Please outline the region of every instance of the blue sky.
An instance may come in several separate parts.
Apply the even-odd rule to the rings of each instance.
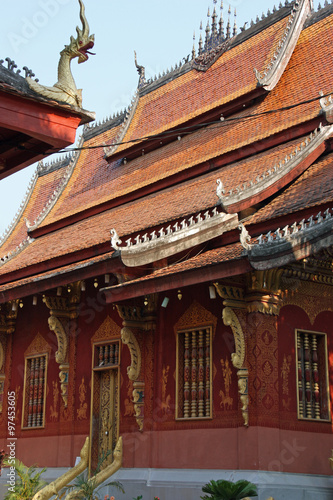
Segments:
[[[128,106],[137,86],[138,76],[134,63],[134,50],[136,50],[139,64],[145,66],[148,78],[163,72],[188,55],[192,50],[194,30],[196,34],[196,48],[198,44],[200,20],[206,26],[208,6],[211,10],[214,5],[213,0],[141,0],[85,0],[86,12],[91,32],[95,34],[95,46],[93,50],[97,54],[80,66],[74,60],[72,70],[78,89],[83,88],[83,107],[96,113],[98,121]],[[57,69],[59,53],[72,35],[76,35],[75,27],[79,24],[79,8],[77,0],[17,0],[3,3],[1,7],[0,30],[2,40],[0,55],[0,59],[12,58],[20,69],[26,66],[34,71],[42,84],[52,86],[57,80]],[[23,198],[30,179],[36,167],[34,164],[21,172],[0,181],[0,236],[12,220]],[[224,2],[224,17],[226,21],[228,8],[237,9],[237,23],[239,27],[272,9],[280,0],[231,0]],[[217,0],[216,6],[219,11],[221,1]]]

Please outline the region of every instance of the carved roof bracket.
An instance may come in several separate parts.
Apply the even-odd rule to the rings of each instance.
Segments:
[[[1,304],[0,315],[0,333],[9,334],[14,333],[16,325],[16,319],[17,319],[19,299],[15,299],[8,302],[4,304]]]
[[[142,361],[140,346],[133,332],[129,327],[126,326],[121,329],[121,339],[123,344],[127,345],[130,351],[131,359],[131,365],[127,367],[127,372],[129,379],[133,381],[133,399],[136,422],[137,422],[140,432],[143,432],[144,410],[144,390],[145,386],[144,381],[138,380],[140,376]]]
[[[144,305],[140,306],[128,305],[116,305],[117,310],[120,317],[123,321],[123,326],[131,328],[137,328],[144,331],[148,331],[155,330],[156,326],[156,314],[158,294],[152,294],[145,297],[144,301]]]
[[[271,315],[278,315],[282,304],[282,294],[280,288],[280,280],[283,273],[283,269],[273,269],[262,271],[256,271],[246,274],[247,286],[245,300],[247,304],[247,308],[248,312],[258,312]]]
[[[231,356],[233,366],[237,369],[239,394],[242,414],[244,422],[244,426],[248,427],[249,423],[248,408],[249,401],[248,392],[248,370],[245,363],[246,355],[246,347],[245,336],[240,322],[238,316],[241,311],[236,312],[230,307],[224,307],[222,315],[223,322],[226,326],[230,326],[234,336],[235,344],[235,351]]]
[[[261,71],[254,69],[259,85],[263,87],[268,91],[272,90],[276,85],[280,79],[293,53],[305,22],[313,7],[313,0],[295,0],[286,28],[282,37],[272,58],[266,68]]]
[[[78,317],[78,305],[80,301],[81,288],[80,287],[80,281],[68,286],[69,291],[67,297],[55,296],[44,296],[43,301],[50,311],[48,322],[50,330],[54,332],[56,336],[58,345],[58,349],[55,355],[56,362],[59,364],[59,374],[61,390],[61,395],[66,409],[68,402],[68,395],[69,363],[68,355],[69,351],[70,335],[73,325],[73,321]]]
[[[224,285],[217,283],[213,283],[216,289],[218,294],[223,300],[223,305],[226,307],[230,307],[236,309],[246,309],[246,303],[244,297],[244,290],[241,288],[233,286]]]

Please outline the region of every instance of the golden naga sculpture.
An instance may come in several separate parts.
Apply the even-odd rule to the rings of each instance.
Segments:
[[[122,437],[119,437],[118,441],[113,454],[114,455],[114,459],[112,463],[94,476],[89,479],[89,482],[92,482],[95,489],[108,479],[120,469],[122,465],[123,453],[123,448]],[[78,491],[72,491],[66,496],[65,500],[78,500],[82,498],[82,492]]]
[[[89,459],[89,437],[87,437],[83,446],[81,450],[80,455],[81,461],[75,467],[71,469],[51,483],[46,486],[41,490],[35,494],[32,500],[49,500],[52,496],[57,495],[60,490],[66,486],[72,481],[87,468]]]
[[[53,87],[47,87],[40,84],[28,77],[27,80],[30,88],[40,95],[58,101],[67,103],[74,106],[82,108],[82,90],[78,90],[71,72],[71,60],[78,57],[78,63],[85,62],[88,58],[88,54],[95,55],[89,51],[94,45],[94,35],[89,35],[89,26],[85,16],[85,9],[82,0],[79,0],[80,6],[80,17],[82,24],[82,30],[77,27],[77,39],[71,36],[69,45],[66,45],[64,49],[59,53],[61,55],[58,66],[58,80]]]

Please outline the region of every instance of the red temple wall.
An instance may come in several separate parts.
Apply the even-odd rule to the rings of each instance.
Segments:
[[[300,305],[282,306],[279,317],[253,313],[239,315],[247,343],[247,364],[249,368],[249,428],[245,429],[239,402],[237,371],[230,362],[231,354],[235,349],[232,330],[222,322],[222,300],[218,297],[214,300],[209,299],[208,286],[197,286],[182,290],[182,299],[178,300],[177,291],[168,294],[170,301],[166,309],[161,307],[162,295],[157,307],[158,315],[155,333],[134,330],[141,349],[142,365],[140,378],[145,384],[144,413],[144,433],[139,433],[132,400],[133,382],[128,379],[127,368],[131,363],[130,351],[125,344],[121,348],[120,391],[120,434],[124,436],[124,467],[147,467],[255,469],[329,474],[328,461],[331,446],[327,438],[332,432],[332,423],[300,421],[297,417],[295,344],[295,328],[327,333],[331,392],[333,385],[333,345],[333,311],[322,311],[310,318]],[[105,324],[111,320],[116,335],[120,336],[122,322],[112,305],[107,305],[93,287],[82,293],[79,315],[71,329],[69,354],[71,366],[69,396],[69,407],[66,411],[60,394],[59,367],[55,360],[57,345],[55,334],[48,327],[49,310],[40,301],[37,307],[26,306],[18,311],[15,334],[9,338],[7,345],[8,353],[12,349],[12,360],[6,359],[6,390],[17,390],[16,410],[17,457],[27,464],[38,463],[47,466],[73,466],[90,428],[90,413],[92,340],[97,339]],[[213,419],[175,421],[176,379],[176,332],[178,327],[190,326],[191,318],[209,318],[214,327],[213,350]],[[47,381],[46,424],[44,429],[21,430],[24,355],[38,333],[50,349]],[[6,396],[0,427],[2,443],[6,445]],[[226,372],[226,361],[231,372],[228,384]]]

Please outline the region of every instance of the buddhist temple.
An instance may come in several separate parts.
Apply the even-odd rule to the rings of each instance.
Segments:
[[[9,393],[15,395],[15,455],[25,464],[47,467],[46,478],[55,483],[34,499],[48,499],[87,467],[93,472],[101,456],[106,456],[98,481],[120,480],[126,493],[116,493],[116,498],[200,499],[202,486],[212,479],[249,480],[258,486],[259,499],[331,499],[333,489],[332,468],[333,326],[333,65],[333,4],[327,2],[315,10],[311,0],[287,1],[238,30],[231,11],[213,1],[207,25],[183,62],[155,78],[147,79],[143,61],[136,54],[134,70],[139,72],[137,89],[127,109],[98,124],[85,124],[76,146],[55,161],[40,161],[17,215],[0,242],[0,449],[8,444]],[[77,124],[86,115],[76,94],[67,104],[55,85],[50,95],[43,86],[15,74],[40,106],[53,105]],[[94,45],[86,25],[81,32],[86,38],[84,54]],[[111,487],[103,487],[103,494],[115,494]],[[5,469],[0,484],[5,492]]]

